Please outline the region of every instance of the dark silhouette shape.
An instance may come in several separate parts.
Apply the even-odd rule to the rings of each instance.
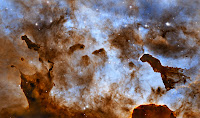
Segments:
[[[25,41],[29,49],[35,49],[33,50],[38,51],[40,47],[39,45],[34,43],[25,35],[21,37],[22,40],[26,40]]]
[[[161,106],[163,105],[148,104],[150,105],[141,105],[134,109],[132,114],[132,118],[176,118],[173,112],[174,111],[172,111],[165,105]]]
[[[145,54],[139,59],[143,62],[148,62],[151,66],[153,68],[154,72],[158,72],[161,73],[161,76],[166,89],[167,90],[173,89],[174,88],[176,83],[184,83],[185,85],[186,79],[188,79],[190,78],[186,76],[182,73],[180,71],[184,69],[171,67],[166,66],[162,66],[162,65],[159,60],[149,54]]]

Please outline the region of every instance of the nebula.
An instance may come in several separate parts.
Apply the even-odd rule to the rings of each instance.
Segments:
[[[200,118],[200,69],[199,65],[200,55],[200,0],[194,0],[190,1],[184,0],[85,0],[36,0],[32,1],[26,0],[0,0],[0,62],[0,117],[3,118],[69,118],[116,118],[159,117],[162,115],[171,118]]]

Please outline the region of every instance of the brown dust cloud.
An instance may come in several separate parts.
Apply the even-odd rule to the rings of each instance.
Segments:
[[[200,118],[200,32],[200,0],[89,0],[0,0],[0,118],[162,118]]]

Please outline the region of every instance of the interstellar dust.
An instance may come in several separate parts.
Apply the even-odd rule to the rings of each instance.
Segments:
[[[166,90],[169,90],[174,88],[176,83],[181,83],[183,84],[187,82],[185,81],[189,79],[189,77],[185,76],[181,71],[180,72],[181,68],[175,68],[166,66],[162,66],[159,60],[155,58],[148,54],[145,54],[139,59],[143,62],[148,62],[151,66],[155,72],[160,72],[161,74],[162,79],[165,86]]]
[[[124,1],[120,0],[89,0],[85,1],[75,0],[36,0],[32,1],[22,0],[0,0],[0,80],[0,117],[5,118],[112,118],[199,118],[200,114],[200,49],[200,19],[199,0],[188,1],[186,0],[128,0]]]
[[[150,105],[141,105],[134,109],[133,111],[132,118],[162,118],[160,117],[165,118],[176,118],[174,114],[166,105],[162,106],[163,105],[148,104]]]

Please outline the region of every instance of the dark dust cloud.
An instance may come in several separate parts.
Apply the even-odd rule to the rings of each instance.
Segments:
[[[36,0],[32,1],[28,0],[0,0],[0,109],[0,117],[5,118],[108,118],[185,118],[200,118],[200,69],[199,65],[200,55],[200,0],[93,0]]]

